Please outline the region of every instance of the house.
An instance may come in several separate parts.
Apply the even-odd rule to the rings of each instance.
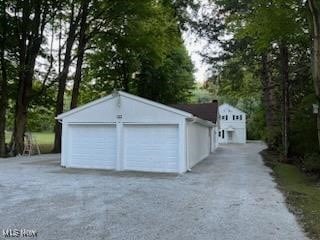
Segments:
[[[218,142],[223,144],[234,143],[242,143],[242,144],[246,143],[246,114],[242,111],[228,104],[223,104],[219,106],[219,135]]]
[[[65,167],[103,169],[161,172],[168,172],[183,173],[208,156],[216,148],[215,129],[218,111],[218,102],[205,105],[191,106],[188,109],[178,105],[174,106],[168,106],[117,90],[112,94],[62,114],[56,117],[62,124],[62,142],[61,165]]]
[[[211,145],[210,143],[211,148],[211,152],[214,152],[215,150],[218,146],[218,121],[217,123],[218,117],[218,101],[214,100],[210,103],[192,104],[181,104],[171,105],[172,107],[191,113],[195,116],[197,116],[205,120],[211,121],[211,122],[215,123],[215,125],[212,130],[211,135],[212,133]]]

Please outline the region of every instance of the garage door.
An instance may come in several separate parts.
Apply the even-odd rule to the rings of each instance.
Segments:
[[[162,172],[178,172],[178,127],[175,125],[124,125],[124,168],[127,170],[147,171]]]
[[[71,137],[69,145],[70,147],[70,161],[68,165],[72,167],[93,168],[114,169],[116,161],[116,129],[115,125],[70,125],[70,135]]]

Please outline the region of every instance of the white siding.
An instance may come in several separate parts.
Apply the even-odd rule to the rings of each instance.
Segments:
[[[177,123],[181,121],[184,117],[172,112],[167,111],[153,106],[148,104],[143,103],[136,100],[121,96],[119,96],[108,100],[65,117],[63,120],[65,122],[83,122],[106,123],[111,123],[119,121],[126,123]]]
[[[219,143],[246,143],[246,114],[243,112],[233,107],[228,104],[224,104],[220,106],[219,107],[220,123],[220,127],[219,131],[221,132],[219,139]],[[236,119],[236,116],[241,116],[241,119]],[[224,131],[224,139],[223,136],[222,131]],[[235,119],[233,119],[233,116],[235,116]],[[226,118],[227,115],[227,120]]]
[[[209,155],[210,151],[210,128],[196,123],[188,123],[187,128],[188,141],[187,145],[188,157],[188,164],[189,168],[191,168]]]
[[[82,110],[70,115],[65,117],[63,120],[64,122],[81,123],[88,123],[86,122],[97,123],[116,122],[117,118],[117,115],[120,114],[120,110],[118,106],[117,107],[117,102],[115,98],[114,98],[104,102],[102,102],[91,107]]]

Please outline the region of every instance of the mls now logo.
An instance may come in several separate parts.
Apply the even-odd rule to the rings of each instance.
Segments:
[[[16,237],[14,238],[21,237],[19,238],[28,237],[33,238],[37,237],[37,232],[36,230],[22,229],[3,229],[3,236],[7,238],[12,237]]]

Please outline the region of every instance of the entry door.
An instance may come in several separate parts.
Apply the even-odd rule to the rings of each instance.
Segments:
[[[87,124],[85,125],[70,125],[70,141],[68,145],[67,143],[69,154],[69,161],[68,165],[71,167],[88,168],[115,169],[116,159],[117,155],[116,142],[116,125],[105,125]]]
[[[179,147],[178,144],[178,125],[124,125],[124,169],[129,170],[163,172],[178,172],[179,163],[178,152]]]
[[[233,132],[232,131],[228,131],[227,133],[228,137],[228,143],[233,143]]]
[[[219,133],[219,137],[218,140],[219,138],[219,143],[223,143],[221,144],[226,143],[227,143],[227,138],[226,134],[227,136],[226,132],[227,133],[224,129],[220,129]]]

